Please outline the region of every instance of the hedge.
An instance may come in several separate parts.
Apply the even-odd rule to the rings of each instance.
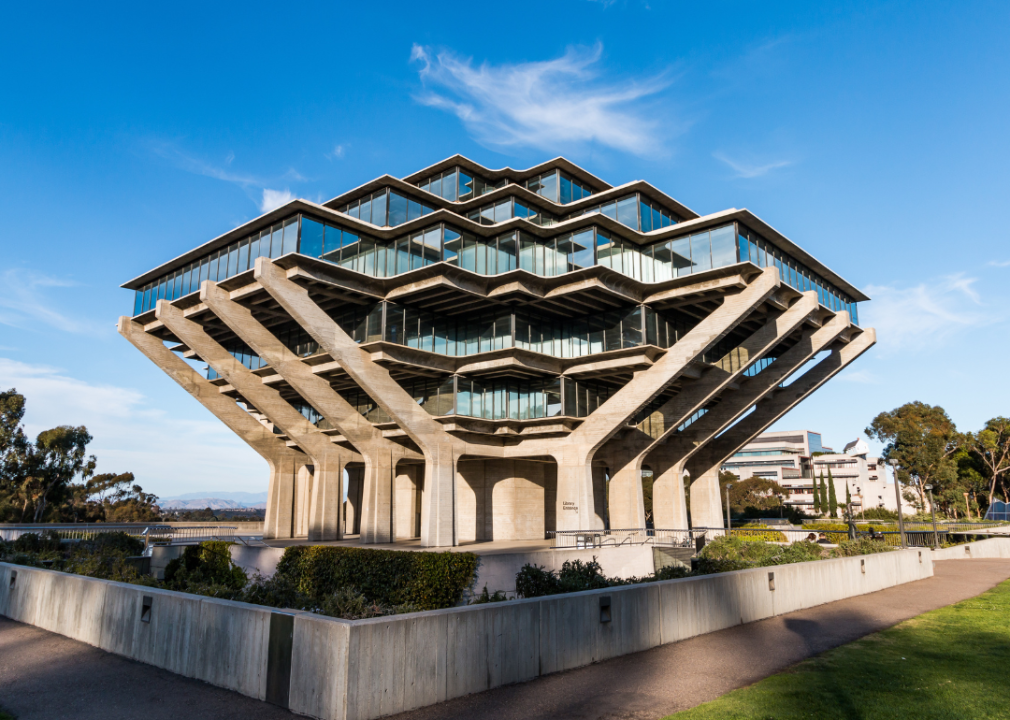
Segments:
[[[393,606],[409,604],[423,611],[456,606],[474,582],[478,557],[472,553],[399,551],[325,546],[294,546],[287,548],[277,567],[277,574],[291,580],[298,591],[320,602],[340,589],[354,588],[371,600]]]

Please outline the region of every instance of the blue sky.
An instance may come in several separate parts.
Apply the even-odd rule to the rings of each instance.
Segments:
[[[383,173],[403,176],[456,152],[492,167],[525,167],[562,154],[614,184],[645,178],[701,214],[746,206],[874,298],[860,307],[861,324],[878,328],[879,345],[780,422],[778,429],[809,427],[837,447],[856,437],[876,413],[915,399],[944,406],[961,429],[977,429],[988,417],[1010,414],[1010,390],[1005,380],[1010,234],[997,214],[1010,190],[1007,119],[1010,115],[1010,7],[1005,3],[705,3],[575,0],[503,4],[305,4],[280,11],[274,3],[89,6],[23,3],[6,9],[0,40],[0,382],[27,394],[29,431],[67,423],[88,425],[101,470],[134,471],[144,488],[164,496],[207,490],[264,490],[267,476],[264,463],[115,332],[116,318],[131,311],[133,297],[119,284],[293,196],[321,201]]]

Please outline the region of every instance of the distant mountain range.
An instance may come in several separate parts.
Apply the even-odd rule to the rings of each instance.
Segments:
[[[214,510],[231,509],[266,509],[267,492],[254,493],[244,492],[211,491],[202,493],[190,493],[172,497],[160,498],[158,504],[163,509],[201,510],[207,508]]]

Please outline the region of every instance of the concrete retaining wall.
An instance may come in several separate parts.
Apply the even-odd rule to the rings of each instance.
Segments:
[[[929,577],[936,552],[915,549],[867,556],[812,562],[541,598],[471,606],[358,621],[343,621],[295,611],[286,611],[92,579],[39,569],[0,564],[0,614],[71,637],[118,654],[289,707],[295,713],[336,720],[367,720],[661,645],[713,631]]]
[[[965,559],[1000,558],[1006,559],[1010,557],[1010,538],[992,538],[985,540],[964,544],[938,550],[931,553],[934,561],[939,560]]]

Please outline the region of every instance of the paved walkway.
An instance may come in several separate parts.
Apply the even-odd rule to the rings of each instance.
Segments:
[[[926,612],[977,595],[1010,577],[1010,560],[960,560],[937,562],[934,578],[714,633],[523,684],[500,688],[398,716],[396,720],[431,720],[451,718],[510,720],[651,720],[702,703],[784,669],[805,658]],[[0,618],[0,704],[24,720],[116,720],[120,718],[218,720],[254,720],[296,717],[284,710],[193,680],[116,656],[58,635]]]

